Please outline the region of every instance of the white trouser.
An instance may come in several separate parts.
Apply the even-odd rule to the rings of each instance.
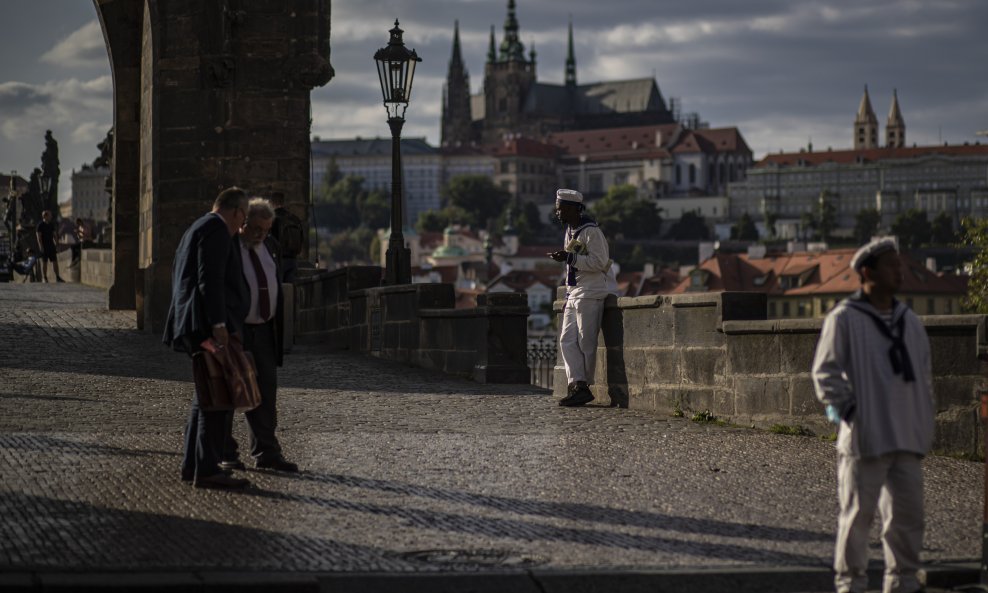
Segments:
[[[585,381],[592,385],[595,371],[597,344],[604,307],[604,299],[580,298],[576,299],[567,299],[565,303],[560,339],[560,348],[568,382]]]
[[[834,562],[836,591],[840,593],[865,592],[867,584],[868,543],[870,526],[877,506],[882,522],[881,534],[885,562],[884,593],[912,593],[921,587],[916,575],[919,568],[924,526],[923,480],[920,456],[914,453],[896,452],[873,458],[857,458],[840,454],[838,461],[838,490],[840,509]]]

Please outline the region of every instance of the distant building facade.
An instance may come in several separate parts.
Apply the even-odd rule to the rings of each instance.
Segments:
[[[109,222],[110,210],[110,195],[107,191],[106,183],[111,171],[105,167],[94,167],[87,164],[77,171],[73,170],[71,177],[71,186],[72,190],[69,211],[68,215],[73,218],[81,218],[99,223]]]
[[[736,220],[746,213],[761,222],[770,211],[778,218],[781,238],[796,238],[791,235],[803,214],[819,212],[821,201],[829,201],[836,211],[837,226],[846,230],[854,227],[856,214],[865,209],[876,209],[881,215],[881,227],[887,229],[899,214],[913,208],[925,211],[930,219],[942,211],[950,215],[956,229],[964,216],[988,217],[988,145],[975,144],[911,147],[905,147],[905,123],[894,93],[886,128],[886,147],[877,146],[878,128],[866,88],[854,125],[854,150],[805,151],[768,155],[748,171],[746,179],[729,184],[728,191],[731,207],[731,218]]]

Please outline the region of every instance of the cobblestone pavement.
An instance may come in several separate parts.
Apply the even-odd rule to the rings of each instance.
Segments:
[[[298,476],[248,470],[253,487],[242,493],[197,490],[178,480],[182,433],[191,391],[188,359],[163,347],[157,336],[134,330],[134,312],[106,312],[102,292],[74,285],[0,284],[0,572],[68,570],[429,571],[540,567],[556,569],[646,569],[744,567],[829,567],[836,518],[834,445],[812,437],[781,436],[748,429],[700,424],[643,412],[605,408],[559,409],[547,392],[528,386],[482,385],[371,358],[297,346],[280,373],[280,434],[287,454],[305,470]],[[925,461],[928,523],[924,555],[932,563],[980,558],[982,465],[948,458],[930,458]],[[871,552],[880,559],[876,528]],[[242,419],[237,420],[238,437],[245,439]]]

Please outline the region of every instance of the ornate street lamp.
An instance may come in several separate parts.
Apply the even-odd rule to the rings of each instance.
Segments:
[[[417,63],[422,61],[414,50],[408,51],[402,40],[402,32],[396,19],[394,28],[390,30],[390,40],[387,47],[379,49],[374,56],[377,66],[383,97],[384,105],[388,114],[388,121],[392,134],[392,185],[391,230],[386,257],[385,282],[390,285],[407,284],[411,282],[410,250],[404,245],[403,231],[402,179],[400,146],[400,134],[404,121],[404,116],[410,97],[414,73]]]

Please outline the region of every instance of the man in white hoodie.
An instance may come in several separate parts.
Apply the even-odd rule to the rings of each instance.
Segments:
[[[912,593],[923,589],[917,577],[924,528],[922,459],[931,449],[934,430],[934,408],[929,340],[922,324],[911,310],[893,297],[902,283],[902,269],[895,243],[891,239],[876,240],[859,249],[849,264],[861,276],[861,290],[842,302],[826,317],[811,370],[818,399],[825,404],[828,418],[838,426],[838,491],[840,507],[834,564],[837,593],[865,592],[867,583],[868,537],[876,506],[882,520],[882,539],[885,562],[884,593]]]
[[[566,371],[568,386],[567,395],[558,404],[567,407],[577,407],[592,401],[594,397],[589,387],[593,382],[596,360],[597,341],[601,323],[605,298],[610,294],[617,294],[617,287],[607,242],[597,223],[585,215],[582,194],[574,189],[559,189],[556,193],[556,215],[567,227],[564,240],[564,249],[548,254],[554,261],[566,263],[565,287],[567,293],[560,336],[560,349]]]

